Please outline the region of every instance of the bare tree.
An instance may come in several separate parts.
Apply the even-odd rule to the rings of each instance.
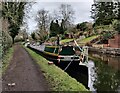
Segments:
[[[21,27],[20,32],[23,37],[24,38],[22,39],[26,41],[28,38],[28,32],[27,32],[25,27]]]
[[[28,21],[26,21],[32,17],[34,16],[31,15],[32,11],[31,11],[34,4],[36,4],[36,2],[30,2],[25,5],[25,9],[24,10],[25,14],[23,18],[22,28],[24,28],[27,32],[29,28],[28,27]]]
[[[50,18],[49,11],[42,9],[40,10],[39,10],[36,17],[36,21],[38,22],[38,27],[40,30],[41,31],[47,31],[47,30],[49,27],[50,22]]]
[[[60,9],[59,12],[61,16],[61,19],[64,19],[61,21],[65,21],[63,22],[65,27],[67,28],[72,24],[74,20],[73,21],[74,17],[74,13],[75,13],[71,5],[65,4],[61,4],[60,8],[58,9]]]
[[[61,16],[59,15],[59,11],[55,10],[54,9],[52,16],[52,20],[59,20],[60,21],[61,20]]]

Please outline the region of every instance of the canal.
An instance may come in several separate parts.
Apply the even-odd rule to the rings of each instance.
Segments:
[[[114,93],[118,93],[119,90],[120,92],[120,56],[113,56],[94,53],[89,53],[89,55],[88,68],[84,66],[80,65],[75,67],[74,65],[71,65],[66,71],[70,76],[74,78],[79,82],[86,86],[86,88],[90,90],[91,91],[96,91],[96,93],[101,93],[101,91],[108,91],[108,92],[112,91]],[[87,72],[88,70],[88,74]]]
[[[93,63],[93,67],[91,69],[91,80],[90,80],[92,84],[91,84],[90,88],[92,89],[90,90],[94,89],[98,91],[120,91],[120,56],[106,55],[94,53],[89,53],[89,62],[92,62]]]
[[[78,82],[82,83],[85,87],[91,91],[93,91],[97,93],[101,93],[101,91],[108,91],[108,92],[112,91],[114,93],[118,93],[119,90],[120,92],[120,56],[116,56],[106,55],[94,53],[89,53],[89,60],[87,66],[75,64],[73,61],[72,64],[64,71],[66,72],[72,77],[76,79]],[[57,64],[60,68],[64,70],[65,69],[64,65]],[[49,58],[43,55],[39,51],[37,53],[39,52],[39,54],[48,59],[49,61]],[[39,50],[41,48],[37,49],[37,48],[35,49]]]
[[[113,56],[100,54],[94,53],[89,53],[89,60],[87,66],[87,67],[83,65],[78,65],[74,64],[74,62],[67,68],[66,72],[72,77],[76,79],[76,80],[84,85],[85,85],[85,87],[91,91],[93,91],[97,93],[101,93],[101,91],[103,92],[105,91],[109,93],[110,92],[114,93],[118,93],[119,90],[120,92],[120,56]],[[59,67],[62,68],[64,71],[64,68],[63,67]]]

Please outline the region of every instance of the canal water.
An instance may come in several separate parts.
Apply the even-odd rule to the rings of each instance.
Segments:
[[[70,76],[74,78],[78,81],[82,83],[82,84],[86,86],[86,88],[97,93],[101,93],[101,91],[106,91],[110,92],[112,91],[114,93],[118,93],[118,90],[120,93],[120,56],[113,56],[94,53],[89,53],[89,59],[87,67],[80,65],[76,67],[72,65],[65,71],[70,75]],[[88,74],[87,72],[88,70]]]
[[[91,82],[90,90],[94,90],[94,89],[98,91],[119,91],[120,93],[120,56],[116,56],[106,55],[94,53],[89,53],[89,63],[92,63],[93,66],[92,67],[90,73],[91,71],[90,80],[91,78],[90,82]]]

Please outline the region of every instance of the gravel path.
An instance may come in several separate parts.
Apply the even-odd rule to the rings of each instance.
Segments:
[[[3,91],[49,91],[49,88],[44,76],[43,77],[43,73],[40,70],[36,63],[32,59],[26,51],[26,50],[19,45],[15,45],[14,48],[14,52],[13,57],[8,68],[2,78],[3,79],[2,83],[2,87]]]

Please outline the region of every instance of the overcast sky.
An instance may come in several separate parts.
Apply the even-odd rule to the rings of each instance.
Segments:
[[[58,10],[61,4],[67,4],[71,5],[74,11],[75,11],[75,16],[74,14],[75,19],[74,20],[74,24],[80,23],[86,21],[90,22],[93,20],[90,18],[91,12],[90,14],[91,8],[92,3],[93,5],[93,0],[90,0],[86,2],[86,0],[73,0],[75,1],[69,0],[61,0],[65,2],[58,2],[60,0],[52,0],[57,2],[49,2],[50,1],[42,2],[38,2],[33,5],[31,9],[31,11],[29,15],[31,15],[31,17],[27,20],[29,27],[29,32],[33,32],[33,31],[36,27],[37,24],[35,20],[34,21],[36,14],[37,16],[37,11],[44,8],[44,9],[49,11],[49,13],[51,13],[55,10]]]

